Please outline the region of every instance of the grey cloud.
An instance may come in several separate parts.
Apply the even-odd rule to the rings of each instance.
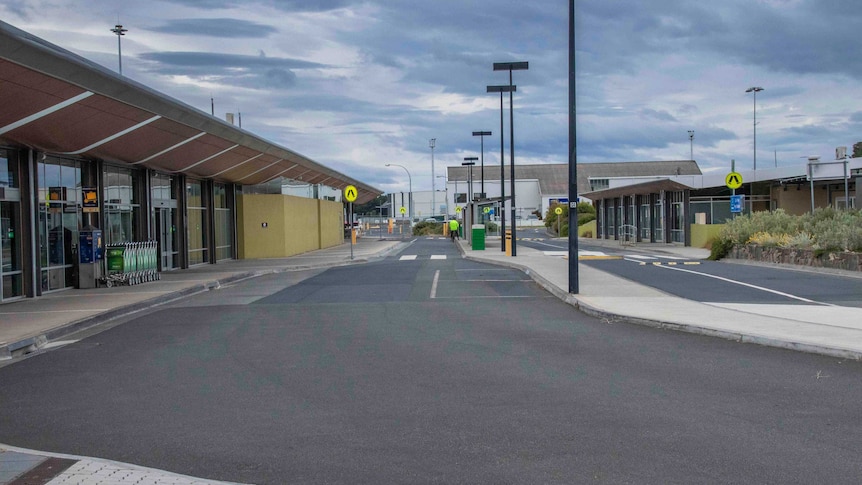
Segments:
[[[642,109],[640,112],[640,117],[648,119],[653,119],[661,121],[676,122],[677,120],[675,117],[666,111],[659,111],[651,109]]]
[[[184,36],[204,36],[224,38],[264,38],[278,31],[273,27],[268,25],[236,19],[224,18],[200,18],[198,19],[181,19],[171,20],[159,26],[149,28],[148,30]]]
[[[314,12],[327,11],[347,6],[355,2],[348,0],[260,0],[252,2],[246,2],[235,0],[164,0],[168,2],[188,7],[207,9],[228,9],[242,7],[250,7],[249,4],[255,4],[279,9],[279,10],[291,12],[296,11],[310,11]]]
[[[302,60],[286,58],[230,54],[199,52],[150,52],[141,54],[140,58],[168,66],[179,66],[193,69],[198,68],[273,68],[304,69],[323,68],[327,65]]]

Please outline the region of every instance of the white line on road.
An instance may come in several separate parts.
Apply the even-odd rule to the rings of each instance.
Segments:
[[[440,270],[436,270],[435,273],[433,280],[430,297],[431,299],[435,299],[436,298],[437,288],[439,278]]]
[[[448,256],[444,255],[431,255],[430,258],[432,260],[446,260]]]
[[[412,261],[416,259],[417,257],[417,255],[404,255],[399,258],[400,261]]]
[[[710,274],[671,266],[658,265],[656,267],[689,273],[716,279],[730,283],[739,285],[759,290],[778,295],[804,302],[826,306],[831,306],[835,307],[839,305],[820,302],[763,287]]]

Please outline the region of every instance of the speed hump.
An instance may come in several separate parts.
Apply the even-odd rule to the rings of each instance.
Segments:
[[[348,185],[344,190],[344,198],[349,202],[354,202],[357,198],[358,192],[356,187],[352,185]]]
[[[741,174],[737,172],[731,172],[727,174],[725,179],[726,185],[729,188],[734,190],[740,188],[743,183],[743,179]]]

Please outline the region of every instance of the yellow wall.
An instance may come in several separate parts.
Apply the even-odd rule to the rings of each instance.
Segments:
[[[702,248],[706,248],[709,242],[716,237],[724,226],[724,224],[713,224],[709,225],[691,224],[691,247]]]
[[[275,194],[244,194],[238,197],[237,206],[238,218],[238,253],[240,259],[271,258],[285,257],[319,249],[338,245],[343,243],[342,203]]]
[[[597,228],[597,222],[594,220],[579,226],[578,231],[578,237],[584,237],[584,232],[591,232],[592,238],[596,238]]]

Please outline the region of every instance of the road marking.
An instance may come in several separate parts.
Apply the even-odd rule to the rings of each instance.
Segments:
[[[430,259],[433,260],[446,260],[448,256],[444,255],[431,255]]]
[[[632,258],[637,259],[650,260],[659,259],[656,257],[642,255],[638,255],[628,254],[624,256],[625,259]]]
[[[658,265],[659,267],[703,276],[716,279],[730,283],[739,285],[755,289],[804,302],[826,306],[836,307],[837,305],[827,303],[819,302],[802,297],[755,285],[718,276],[676,267]]]
[[[412,261],[416,259],[417,257],[417,255],[404,255],[399,258],[400,261]]]
[[[437,288],[439,278],[440,270],[436,270],[435,273],[432,284],[430,299],[434,299],[436,298]]]

